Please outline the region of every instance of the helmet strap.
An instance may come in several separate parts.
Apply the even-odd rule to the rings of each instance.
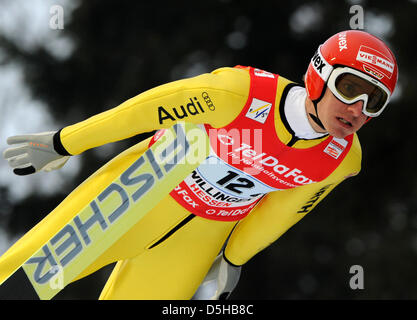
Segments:
[[[317,107],[318,101],[316,100],[313,101],[313,103],[316,115],[314,115],[311,113],[309,113],[309,114],[314,122],[321,128],[326,131],[326,128],[325,130],[324,126],[319,118]]]

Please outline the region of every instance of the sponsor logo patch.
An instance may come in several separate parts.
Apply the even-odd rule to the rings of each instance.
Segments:
[[[328,78],[333,69],[333,67],[328,63],[327,62],[321,54],[320,52],[320,48],[319,48],[311,60],[311,63],[314,69],[325,82]]]
[[[323,152],[327,154],[336,159],[342,154],[348,143],[347,141],[343,139],[333,138],[330,142],[326,147]]]
[[[202,96],[204,100],[207,105],[208,108],[212,111],[216,110],[215,109],[215,107],[210,97],[207,92],[204,92],[203,91]]]
[[[159,124],[164,124],[164,121],[173,121],[179,120],[201,114],[207,111],[203,107],[200,103],[197,97],[189,98],[188,97],[188,101],[182,105],[175,107],[170,107],[158,106],[158,114]],[[215,107],[207,93],[203,91],[202,96],[207,106],[210,111],[214,111]]]
[[[338,37],[339,51],[340,53],[343,50],[348,49],[347,44],[346,36],[346,32],[342,32],[344,33],[340,33]]]
[[[380,73],[384,74],[386,77],[391,78],[394,70],[394,63],[388,58],[378,51],[371,48],[365,46],[361,46],[359,50],[357,55],[356,60],[368,65],[368,67],[376,67]]]
[[[332,186],[332,184],[330,184],[323,187],[306,202],[297,213],[303,213],[301,214],[307,213],[311,210],[314,205],[328,189],[328,188]]]
[[[264,124],[270,112],[272,105],[271,103],[261,100],[254,98],[253,99],[251,105],[248,110],[246,114],[246,117],[261,123]]]
[[[269,72],[259,69],[254,69],[254,72],[255,76],[261,77],[274,78],[275,78],[275,75]]]
[[[384,75],[376,71],[371,68],[366,66],[367,65],[363,65],[363,68],[365,72],[380,80],[381,79],[385,76]]]

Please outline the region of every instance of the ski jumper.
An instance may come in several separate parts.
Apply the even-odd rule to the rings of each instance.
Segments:
[[[101,294],[100,299],[191,299],[228,237],[224,256],[233,265],[242,265],[260,251],[276,240],[309,212],[342,181],[360,171],[361,153],[359,141],[356,134],[339,140],[329,136],[311,140],[297,139],[285,118],[284,105],[289,89],[296,85],[285,78],[257,69],[240,67],[218,69],[211,73],[166,84],[147,91],[114,108],[73,125],[63,128],[60,133],[61,146],[74,156],[91,148],[146,132],[169,127],[179,120],[202,124],[209,136],[212,150],[208,158],[128,232],[86,269],[78,278],[82,278],[106,265],[118,261]],[[159,135],[152,137],[124,151],[93,174],[62,201],[60,205],[10,248],[0,259],[0,278],[31,256],[33,250],[45,242],[92,199],[98,195],[101,186],[108,184],[135,161]]]

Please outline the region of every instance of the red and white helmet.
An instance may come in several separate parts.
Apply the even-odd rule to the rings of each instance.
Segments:
[[[315,101],[320,100],[325,91],[327,82],[334,69],[338,67],[348,67],[356,70],[371,77],[374,83],[378,82],[380,84],[388,90],[391,96],[394,91],[396,85],[398,74],[398,68],[395,57],[392,52],[385,43],[378,38],[366,32],[357,30],[349,30],[340,32],[329,38],[326,42],[319,46],[309,65],[305,78],[305,84],[308,96],[311,100]]]

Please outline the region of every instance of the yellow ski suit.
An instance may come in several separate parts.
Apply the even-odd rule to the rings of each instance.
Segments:
[[[355,133],[353,144],[348,153],[335,171],[323,181],[285,190],[273,192],[266,195],[247,217],[240,221],[215,221],[196,216],[190,219],[190,214],[169,195],[155,207],[127,233],[103,254],[80,275],[79,279],[113,262],[117,263],[99,299],[190,299],[196,290],[230,234],[225,250],[226,259],[236,265],[243,265],[256,254],[272,243],[309,212],[335,187],[346,178],[360,172],[361,150],[358,138]],[[157,129],[170,127],[178,120],[201,124],[206,123],[215,128],[221,128],[232,122],[240,113],[247,102],[251,80],[247,69],[237,68],[221,68],[207,74],[162,85],[133,97],[120,105],[81,122],[63,128],[60,133],[60,140],[64,149],[72,155],[77,155],[88,149]],[[92,175],[63,200],[61,204],[10,248],[0,259],[0,283],[29,258],[41,245],[47,241],[100,192],[100,187],[110,183],[136,160],[148,147],[149,139],[132,147],[115,157]],[[180,107],[194,97],[201,97],[203,92],[207,92],[216,109],[190,113]],[[275,125],[277,136],[285,145],[293,139],[292,134],[283,123],[280,112],[275,112]],[[279,76],[276,97],[276,109],[282,106],[284,88],[291,82]],[[312,140],[297,140],[291,148],[309,148],[323,142],[325,138]]]

